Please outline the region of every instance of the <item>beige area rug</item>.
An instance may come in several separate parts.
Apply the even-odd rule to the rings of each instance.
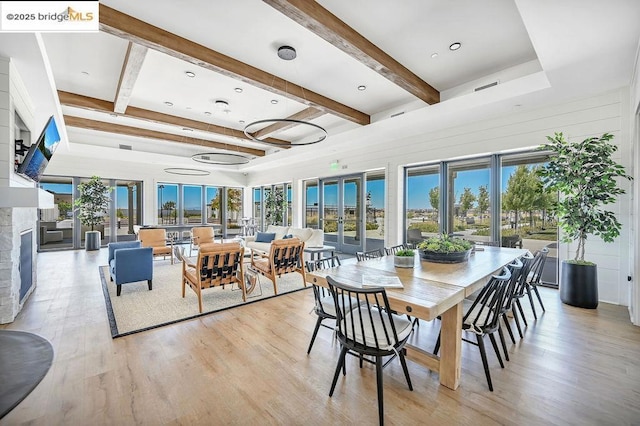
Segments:
[[[260,285],[257,285],[253,292],[247,296],[247,302],[242,302],[242,291],[236,286],[215,287],[203,291],[203,314],[199,313],[197,296],[191,288],[187,287],[185,298],[181,298],[181,284],[182,264],[177,262],[172,266],[168,260],[156,261],[154,263],[152,290],[148,291],[147,281],[124,284],[122,286],[121,296],[116,296],[116,286],[109,278],[108,265],[100,266],[99,270],[113,338],[119,337],[194,318],[249,303],[274,297],[273,285],[271,281],[263,276],[259,276]],[[302,277],[299,273],[290,273],[278,279],[278,295],[304,289]]]

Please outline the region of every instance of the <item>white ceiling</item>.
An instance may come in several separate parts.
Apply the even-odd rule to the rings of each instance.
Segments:
[[[429,121],[432,128],[456,122],[456,116],[474,119],[471,110],[483,111],[477,117],[501,112],[515,104],[527,108],[629,85],[640,38],[640,0],[562,0],[407,0],[392,2],[385,0],[318,0],[324,7],[441,93],[441,103],[430,106],[260,0],[213,1],[209,0],[106,0],[100,3],[371,115],[372,124],[364,127],[328,113],[311,121],[328,129],[328,140],[303,150],[322,149],[324,144],[342,136],[354,141],[373,133],[416,132]],[[242,130],[245,124],[256,120],[287,117],[308,107],[304,104],[149,49],[130,97],[131,106]],[[128,42],[111,34],[42,34],[57,89],[113,103]],[[187,165],[190,157],[204,148],[173,142],[165,142],[68,127],[69,149],[84,144],[111,148],[113,159],[127,155],[117,148],[121,144],[131,145],[134,151],[159,153],[171,165],[180,157]],[[247,169],[272,162],[283,156],[292,156],[297,147],[289,150],[203,131],[192,131],[63,105],[63,114],[181,135],[185,142],[194,137],[265,150],[268,156],[252,160]],[[293,141],[312,135],[306,128],[298,127],[272,136]],[[280,45],[294,46],[298,55],[294,61],[282,61],[275,52]],[[474,94],[473,88],[498,80],[498,86]],[[228,111],[216,108],[214,100],[228,101]],[[7,50],[4,34],[0,36],[0,55]],[[450,51],[448,46],[455,41],[463,44],[459,51]],[[195,78],[186,77],[185,70],[197,73]],[[405,116],[389,119],[397,112],[406,112]],[[366,91],[356,90],[359,85],[366,85]]]

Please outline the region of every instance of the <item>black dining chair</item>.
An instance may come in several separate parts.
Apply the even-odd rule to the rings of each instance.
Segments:
[[[314,342],[320,327],[320,325],[333,330],[334,327],[330,327],[322,323],[325,319],[335,320],[336,318],[334,299],[327,288],[312,284],[314,295],[314,311],[318,318],[308,347],[307,354],[311,352]],[[330,268],[341,265],[340,260],[338,256],[328,257],[306,262],[307,272]]]
[[[346,375],[345,358],[348,353],[359,357],[360,361],[364,360],[375,364],[376,370],[379,422],[381,426],[384,422],[383,385],[383,357],[397,355],[400,361],[409,389],[413,390],[405,358],[405,345],[413,330],[413,323],[402,316],[392,313],[385,289],[381,287],[356,288],[337,281],[328,275],[327,282],[333,297],[336,309],[337,323],[336,329],[337,337],[341,344],[341,351],[334,375],[329,396],[332,397],[341,369]],[[364,358],[366,356],[376,359]]]
[[[549,250],[545,247],[535,252],[534,257],[533,264],[527,278],[526,285],[526,290],[532,309],[534,317],[537,321],[537,315],[532,295],[532,290],[537,297],[537,299],[543,312],[546,312],[541,296],[537,287],[541,285],[541,281]]]
[[[401,250],[404,250],[409,248],[407,244],[401,244],[393,246],[389,247],[384,247],[385,255],[391,255],[396,253]]]
[[[493,391],[493,387],[484,342],[484,336],[488,335],[489,337],[501,367],[505,368],[494,334],[500,327],[499,321],[501,313],[501,307],[504,306],[511,279],[511,273],[507,267],[504,267],[500,276],[494,275],[481,290],[477,297],[465,310],[463,318],[462,330],[474,334],[476,338],[475,342],[464,337],[461,340],[476,345],[479,349],[488,385],[490,391]],[[433,353],[437,354],[439,351],[441,337],[439,333]]]
[[[382,257],[384,254],[382,250],[383,249],[377,249],[368,251],[360,252],[356,252],[356,257],[358,261],[361,261],[376,258]]]

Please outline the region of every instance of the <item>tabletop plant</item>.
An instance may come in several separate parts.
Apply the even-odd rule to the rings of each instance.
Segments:
[[[441,235],[430,237],[416,245],[418,249],[425,251],[437,253],[451,253],[464,252],[472,248],[473,244],[469,241],[458,237],[453,237],[446,234],[439,234]]]
[[[410,249],[400,249],[402,250],[398,250],[395,254],[395,256],[404,257],[413,257],[415,253],[414,250]]]

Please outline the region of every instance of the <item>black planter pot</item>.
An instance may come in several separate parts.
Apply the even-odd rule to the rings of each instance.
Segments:
[[[562,265],[560,285],[560,298],[563,303],[581,308],[594,309],[598,307],[598,296],[597,265],[580,265],[563,261]]]
[[[459,263],[468,260],[471,253],[472,249],[463,252],[443,253],[433,252],[420,249],[420,255],[423,260],[436,263]]]

